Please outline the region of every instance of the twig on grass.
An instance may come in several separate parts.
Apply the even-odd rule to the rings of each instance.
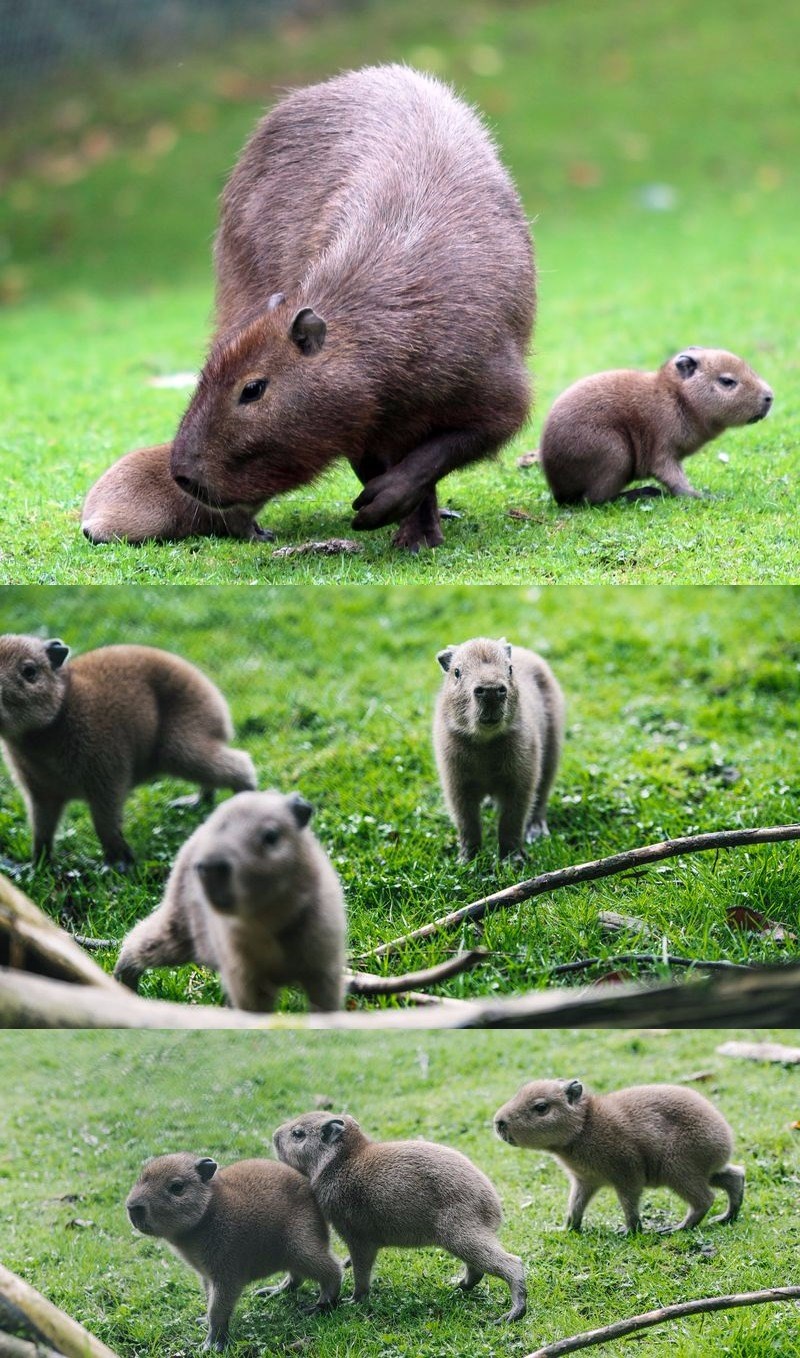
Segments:
[[[752,967],[748,964],[739,964],[724,960],[693,959],[669,954],[637,953],[623,953],[606,957],[585,958],[566,963],[559,964],[548,969],[549,976],[563,975],[588,970],[595,966],[613,967],[622,964],[664,965],[681,968],[698,969],[709,971],[749,971]]]
[[[653,863],[688,853],[800,839],[800,823],[783,826],[721,831],[681,837],[636,848],[603,858],[541,874],[473,902],[406,934],[379,945],[359,955],[358,961],[384,956],[397,951],[410,942],[430,937],[441,930],[452,928],[468,920],[474,921],[495,910],[516,905],[559,888],[618,874],[638,865]]]
[[[370,973],[348,972],[346,976],[348,993],[363,996],[379,996],[404,994],[410,991],[421,990],[473,969],[486,961],[490,954],[484,949],[474,949],[460,954],[434,967],[399,976],[381,976]]]
[[[612,1340],[683,1316],[769,1303],[800,1299],[800,1286],[787,1286],[768,1289],[762,1291],[714,1297],[673,1304],[660,1308],[548,1344],[529,1354],[526,1358],[558,1358],[562,1355],[588,1347],[606,1343]]]

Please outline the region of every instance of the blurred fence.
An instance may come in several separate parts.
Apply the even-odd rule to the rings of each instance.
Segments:
[[[0,81],[4,87],[39,85],[65,69],[88,67],[100,61],[127,64],[203,46],[255,27],[263,30],[283,14],[308,10],[307,0],[0,0]]]

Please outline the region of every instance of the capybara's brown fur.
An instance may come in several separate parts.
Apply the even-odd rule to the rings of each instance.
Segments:
[[[481,807],[485,798],[491,799],[498,808],[498,845],[501,858],[522,851],[523,844],[547,834],[547,802],[558,765],[563,738],[565,711],[564,697],[550,667],[538,654],[500,639],[476,638],[440,651],[437,658],[446,675],[437,699],[434,723],[434,750],[445,799],[458,833],[461,860],[468,861],[479,851],[482,842]]]
[[[625,369],[600,373],[576,382],[558,397],[549,413],[541,436],[540,461],[555,499],[563,504],[585,501],[594,505],[616,498],[630,482],[653,475],[673,496],[699,496],[686,477],[681,462],[728,428],[755,422],[767,416],[774,397],[770,388],[742,359],[725,350],[691,347],[672,358],[653,374]],[[660,493],[656,487],[646,486],[625,493],[627,498]]]
[[[174,966],[193,961],[218,970],[226,993],[233,1006],[250,1011],[272,1011],[280,987],[293,983],[304,988],[314,1009],[329,1011],[343,1007],[346,913],[341,882],[327,855],[308,826],[313,809],[301,796],[270,791],[242,793],[221,804],[184,844],[173,865],[162,903],[125,938],[114,974],[134,990],[142,973],[149,967]]]
[[[715,1188],[722,1188],[728,1197],[728,1209],[714,1221],[731,1222],[737,1218],[744,1194],[744,1170],[728,1162],[734,1144],[731,1129],[715,1107],[696,1091],[668,1084],[636,1086],[603,1095],[589,1093],[579,1080],[540,1080],[525,1085],[494,1116],[496,1134],[513,1146],[544,1150],[556,1156],[571,1179],[567,1227],[579,1231],[586,1207],[600,1187],[612,1186],[618,1196],[629,1231],[640,1230],[639,1202],[645,1187],[669,1187],[690,1206],[687,1215],[675,1230],[698,1225],[713,1204]]]
[[[289,95],[263,119],[245,148],[225,190],[216,245],[217,331],[197,389],[172,445],[170,468],[180,488],[207,506],[253,515],[272,497],[309,482],[342,456],[347,458],[365,487],[355,504],[354,528],[370,529],[398,522],[397,544],[413,549],[442,542],[435,485],[447,473],[494,452],[520,428],[529,410],[529,384],[525,356],[534,318],[534,278],[529,230],[518,195],[481,120],[440,81],[399,65],[354,71]],[[142,507],[152,495],[159,536],[167,536],[150,450],[127,463],[126,480],[138,481],[134,535],[143,536]],[[130,537],[123,503],[107,514],[95,495],[92,510],[104,536]],[[175,505],[182,529],[187,513]]]
[[[255,772],[249,755],[228,745],[234,734],[228,707],[220,692],[199,669],[169,652],[135,645],[115,645],[88,652],[65,664],[70,650],[60,641],[8,633],[0,638],[0,741],[8,764],[26,800],[32,829],[34,860],[51,854],[53,839],[65,804],[76,799],[87,802],[107,861],[124,866],[133,856],[121,830],[124,802],[133,787],[159,775],[171,775],[199,783],[203,789],[228,788],[239,791],[255,787]]]
[[[290,1276],[284,1286],[298,1286],[304,1278],[319,1282],[319,1307],[335,1304],[339,1294],[342,1268],[329,1249],[329,1231],[305,1176],[285,1165],[268,1159],[244,1160],[219,1169],[215,1160],[182,1152],[155,1158],[146,1163],[125,1204],[132,1225],[143,1234],[165,1239],[182,1259],[200,1275],[206,1292],[208,1331],[204,1348],[222,1350],[227,1342],[229,1322],[239,1296],[248,1283],[287,1269]]]
[[[469,1159],[454,1149],[422,1140],[377,1142],[366,1136],[352,1116],[310,1112],[284,1124],[274,1132],[273,1144],[280,1159],[307,1176],[322,1212],[348,1246],[354,1275],[354,1301],[368,1295],[373,1266],[380,1248],[439,1246],[467,1265],[459,1286],[468,1291],[487,1273],[504,1279],[512,1294],[512,1309],[503,1319],[516,1321],[526,1313],[526,1289],[522,1261],[501,1248],[496,1236],[502,1222],[501,1202],[492,1183]]]

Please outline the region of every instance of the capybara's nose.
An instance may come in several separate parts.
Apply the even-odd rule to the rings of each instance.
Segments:
[[[476,686],[474,690],[475,696],[479,699],[487,699],[497,701],[501,701],[505,699],[507,695],[507,687],[501,683],[496,685],[482,685]]]
[[[230,862],[222,858],[210,858],[195,863],[195,869],[202,882],[205,893],[213,906],[221,912],[228,912],[233,909],[232,870]]]
[[[130,1220],[133,1226],[137,1229],[142,1230],[146,1223],[146,1211],[143,1206],[136,1204],[129,1204],[127,1209]]]
[[[762,404],[762,412],[764,416],[768,413],[773,403],[774,396],[771,389],[767,389],[764,394]]]

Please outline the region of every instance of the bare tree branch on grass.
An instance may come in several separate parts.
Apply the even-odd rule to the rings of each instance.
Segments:
[[[558,1358],[562,1355],[610,1341],[683,1316],[762,1304],[800,1299],[800,1285],[773,1288],[751,1293],[733,1294],[673,1304],[548,1344],[529,1354],[526,1358]]]
[[[511,907],[552,891],[581,882],[597,880],[624,872],[634,867],[650,864],[689,853],[800,839],[800,823],[782,826],[713,832],[682,837],[632,849],[603,858],[541,874],[473,902],[412,931],[377,946],[359,955],[358,961],[389,955],[411,942],[425,939],[442,930],[453,928],[467,921],[476,921],[495,910]]]

